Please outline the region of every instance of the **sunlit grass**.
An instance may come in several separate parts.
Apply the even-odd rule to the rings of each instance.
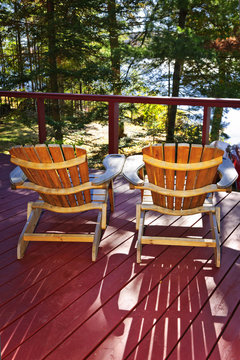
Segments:
[[[29,145],[38,143],[38,127],[37,125],[30,128],[23,124],[18,122],[16,122],[12,119],[8,119],[7,123],[3,117],[0,121],[0,152],[8,154],[9,149],[13,146],[16,145]]]
[[[102,162],[104,158],[108,153],[108,126],[104,126],[99,122],[96,121],[86,125],[83,129],[75,130],[66,130],[63,139],[63,144],[76,145],[83,147],[87,150],[88,156],[89,167],[94,168],[102,168]],[[0,118],[0,152],[2,153],[9,154],[9,150],[12,146],[19,145],[34,145],[38,143],[38,125],[32,122],[30,126],[25,125],[24,121],[21,121],[21,118],[13,116]],[[119,152],[126,156],[141,153],[142,147],[147,145],[152,142],[152,137],[147,135],[146,131],[143,127],[126,122],[124,128],[125,135],[119,140]],[[55,143],[54,137],[48,136],[47,143]],[[47,134],[51,134],[49,130]]]

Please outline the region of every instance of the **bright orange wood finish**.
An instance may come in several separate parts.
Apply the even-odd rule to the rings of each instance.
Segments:
[[[203,147],[200,145],[178,144],[159,144],[161,145],[150,146],[143,149],[143,154],[158,160],[162,160],[169,163],[186,164],[186,168],[182,170],[173,170],[168,168],[167,164],[162,163],[162,165],[155,166],[147,161],[146,168],[149,182],[153,184],[169,190],[194,190],[212,184],[217,171],[217,165],[211,165],[211,161],[207,167],[207,161],[217,159],[223,155],[223,151],[219,149],[208,146]],[[198,207],[203,205],[206,195],[195,196],[187,199],[170,195],[170,193],[165,199],[165,196],[152,192],[153,202],[156,205],[170,209],[174,209],[178,210]],[[205,161],[205,169],[194,170],[189,169],[189,165],[194,164],[193,169],[197,162],[200,164]]]
[[[39,185],[51,188],[67,188],[82,184],[89,181],[88,167],[87,160],[81,164],[56,170],[48,169],[43,170],[27,168],[27,167],[20,166],[27,176],[30,181]],[[51,164],[56,163],[62,163],[66,160],[71,160],[86,155],[86,150],[78,147],[74,150],[73,146],[65,146],[61,149],[59,145],[38,145],[34,146],[16,147],[9,150],[13,158],[13,162],[15,157],[28,161],[31,167],[31,163]],[[78,193],[76,197],[73,195],[46,195],[40,192],[40,194],[44,201],[52,205],[67,207],[77,206],[82,204],[91,202],[90,190],[87,190],[82,193]]]
[[[11,158],[12,162],[19,165],[29,180],[16,186],[15,188],[28,189],[37,191],[43,201],[39,202],[28,203],[27,221],[21,233],[18,241],[17,254],[18,260],[23,257],[29,241],[63,241],[91,241],[93,243],[92,252],[92,261],[96,260],[101,234],[101,230],[106,228],[106,220],[109,180],[101,185],[95,185],[90,182],[87,161],[86,150],[79,147],[65,146],[61,148],[58,144],[46,146],[43,143],[35,146],[15,147],[10,150]],[[57,233],[51,234],[38,234],[34,232],[39,220],[42,209],[60,213],[70,213],[81,212],[91,210],[98,210],[98,214],[96,223],[95,234],[91,236],[86,236],[79,233],[75,236],[61,236]],[[113,192],[111,187],[110,195],[111,201],[111,209],[113,212]],[[93,202],[90,190],[96,193]]]
[[[4,360],[42,359],[53,360],[105,359],[152,360],[166,359],[175,360],[210,359],[239,359],[239,310],[240,282],[239,271],[240,229],[239,224],[240,192],[218,193],[216,203],[221,209],[221,243],[223,260],[220,269],[215,269],[212,248],[156,246],[144,245],[144,257],[141,265],[136,265],[135,252],[135,204],[140,201],[140,190],[129,191],[128,185],[121,176],[115,180],[116,206],[105,235],[101,241],[101,250],[97,261],[91,263],[91,243],[30,243],[26,257],[20,261],[16,260],[17,233],[21,232],[26,216],[26,201],[36,201],[36,193],[27,190],[11,191],[8,174],[14,167],[6,154],[0,154],[1,178],[1,189],[0,254],[1,258],[0,275],[0,304],[1,354]],[[154,217],[152,213],[148,213],[146,235],[185,236],[196,234],[204,238],[209,237],[208,215],[177,217],[171,227],[168,215]],[[95,213],[79,213],[71,217],[46,211],[42,216],[38,231],[43,233],[53,229],[59,233],[93,230],[92,224],[95,219]]]

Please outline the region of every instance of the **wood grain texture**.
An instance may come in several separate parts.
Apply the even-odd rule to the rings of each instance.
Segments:
[[[95,262],[101,235],[101,229],[105,229],[106,225],[106,218],[109,181],[101,185],[93,185],[89,180],[89,173],[87,161],[86,151],[79,147],[66,146],[62,149],[58,144],[52,145],[39,144],[35,146],[16,147],[11,149],[11,159],[13,163],[18,163],[26,172],[29,176],[28,181],[21,185],[15,186],[16,189],[29,189],[38,192],[43,201],[33,202],[28,204],[27,216],[28,220],[21,234],[18,242],[17,255],[18,259],[23,257],[29,241],[82,242],[93,242],[92,258]],[[52,232],[51,234],[42,234],[34,231],[41,213],[42,209],[52,211],[58,213],[70,213],[83,212],[91,210],[99,210],[98,218],[95,229],[95,235],[83,234],[60,234]],[[97,196],[102,202],[96,202],[97,193],[94,193],[95,199],[93,203],[90,190],[97,189],[102,189],[102,193]],[[113,200],[111,206],[113,210]]]
[[[145,161],[148,179],[144,184],[135,186],[146,194],[150,192],[152,199],[148,195],[148,199],[143,195],[143,200],[141,205],[137,207],[137,221],[138,235],[137,258],[139,263],[141,260],[141,250],[142,244],[194,246],[210,246],[214,248],[216,268],[220,266],[220,253],[219,234],[220,230],[219,221],[219,209],[212,206],[208,200],[209,204],[204,203],[206,198],[207,194],[224,190],[218,188],[215,183],[217,172],[217,167],[222,161],[223,151],[219,149],[209,146],[204,146],[184,144],[168,144],[162,145],[150,146],[143,149],[143,160]],[[187,215],[207,212],[210,218],[210,223],[212,234],[212,239],[207,241],[198,237],[193,237],[191,242],[186,238],[177,239],[176,237],[172,236],[168,238],[148,236],[144,236],[144,226],[145,228],[143,213],[148,210],[167,215]],[[211,210],[207,210],[207,205],[210,205]],[[158,147],[161,151],[157,151]],[[188,198],[186,202],[184,198]],[[143,203],[147,200],[147,204]]]
[[[115,182],[115,211],[110,217],[110,221],[103,235],[96,263],[91,262],[91,244],[61,243],[30,243],[24,260],[16,261],[16,250],[17,238],[26,219],[26,200],[33,201],[34,194],[26,190],[20,190],[21,194],[11,190],[7,181],[2,189],[4,198],[11,196],[11,203],[1,209],[0,226],[0,309],[1,353],[3,360],[42,359],[69,359],[73,360],[86,359],[92,360],[113,359],[118,360],[129,359],[140,360],[165,358],[169,355],[171,359],[208,358],[225,360],[225,353],[228,360],[238,355],[239,307],[239,244],[240,230],[239,226],[240,194],[234,192],[230,194],[218,193],[215,200],[221,208],[222,264],[220,269],[215,268],[211,249],[205,248],[174,247],[143,245],[143,263],[136,265],[135,204],[140,201],[140,190],[132,191],[122,179],[118,177]],[[190,217],[156,216],[148,211],[145,221],[147,226],[146,235],[157,236],[171,236],[173,225],[174,236],[185,237],[193,235],[210,238],[208,216],[195,215]],[[78,232],[80,228],[90,231],[95,220],[95,214],[88,213],[71,216],[45,212],[38,227],[39,232],[55,230],[61,233],[68,231],[72,233]],[[12,167],[6,155],[0,154],[2,160],[1,179],[7,178]],[[23,191],[25,200],[21,200]]]
[[[175,162],[175,157],[176,153],[175,152],[175,148],[176,144],[166,144],[164,147],[164,157],[165,161],[173,163]],[[175,171],[173,170],[167,169],[165,170],[166,182],[166,188],[172,190],[174,189],[175,175]],[[169,209],[173,209],[174,203],[174,198],[169,196],[167,198],[167,208]]]

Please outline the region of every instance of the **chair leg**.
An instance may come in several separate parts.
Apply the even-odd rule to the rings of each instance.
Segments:
[[[142,246],[141,239],[143,235],[144,231],[144,223],[145,215],[145,211],[141,211],[139,225],[138,235],[137,244],[137,263],[141,263],[141,258]]]
[[[101,225],[102,219],[102,211],[99,211],[98,218],[97,217],[97,222],[95,230],[94,238],[92,248],[92,261],[96,261],[97,256],[98,252],[98,249],[101,237],[102,229]]]
[[[114,212],[114,195],[113,180],[111,180],[109,186],[108,190],[109,196],[110,206],[111,212]]]
[[[140,223],[141,211],[141,204],[137,204],[136,207],[136,230],[139,230]]]
[[[22,231],[18,241],[17,250],[17,258],[19,259],[23,258],[25,252],[28,245],[29,241],[24,241],[24,234],[27,233],[33,233],[35,229],[41,214],[42,210],[43,209],[37,208],[36,208],[30,211],[30,207],[28,205],[28,218],[26,223]]]
[[[220,207],[216,207],[216,218],[218,229],[219,237],[220,235]]]
[[[215,240],[216,244],[216,247],[214,248],[215,262],[216,267],[220,267],[221,257],[221,252],[219,234],[219,225],[218,223],[220,219],[219,216],[220,215],[217,209],[217,214],[209,213],[210,220],[211,226],[212,235]]]

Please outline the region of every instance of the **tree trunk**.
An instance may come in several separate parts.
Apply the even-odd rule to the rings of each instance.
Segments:
[[[33,67],[32,58],[31,45],[30,41],[29,30],[27,20],[25,22],[25,26],[27,42],[28,56],[30,69],[31,75],[31,84],[32,90],[30,90],[34,92],[36,89],[36,88],[33,77],[32,78]]]
[[[223,108],[218,108],[217,106],[214,110],[213,118],[212,123],[211,132],[211,136],[210,134],[211,141],[218,140],[219,140],[219,137],[221,125],[222,116],[223,112]]]
[[[21,36],[21,32],[20,25],[19,21],[16,21],[15,25],[16,29],[16,46],[17,62],[18,66],[19,82],[19,89],[23,89],[24,88],[23,73],[23,64],[22,51]],[[18,19],[18,10],[16,2],[14,5],[15,18]]]
[[[167,134],[166,141],[169,142],[174,142],[174,136],[175,124],[176,120],[177,106],[175,105],[169,105],[168,108],[168,113],[167,130]],[[179,93],[180,82],[181,76],[182,62],[178,60],[175,60],[173,77],[172,96],[173,97],[178,97]]]
[[[211,141],[218,140],[219,140],[219,138],[221,127],[222,116],[223,112],[223,108],[219,108],[215,107],[212,122],[211,132],[210,137]],[[219,97],[223,96],[222,93],[224,85],[226,82],[226,71],[227,63],[225,54],[221,53],[223,54],[219,54],[219,65],[218,69],[219,79],[219,89],[214,95],[215,97]]]
[[[113,95],[121,95],[121,86],[120,69],[121,63],[120,54],[119,39],[118,28],[118,24],[116,14],[117,9],[116,8],[116,0],[108,0],[108,13],[109,33],[110,45],[111,57],[112,79]],[[124,122],[119,121],[118,132],[118,138],[124,137]]]
[[[109,32],[110,44],[111,58],[111,62],[113,81],[112,79],[113,91],[113,95],[117,95],[121,94],[120,72],[120,50],[119,45],[118,26],[116,14],[116,1],[114,0],[108,0],[108,12]]]
[[[5,64],[5,60],[3,48],[2,37],[0,32],[0,53],[1,65],[2,73],[5,74],[6,70]]]
[[[57,93],[59,92],[58,86],[57,63],[56,39],[55,19],[54,12],[54,0],[47,0],[47,9],[48,31],[48,49],[49,71],[49,82],[50,92]],[[55,139],[62,141],[63,137],[62,128],[60,118],[60,111],[59,107],[58,100],[52,100],[52,106],[51,113],[53,118],[54,126]]]
[[[175,124],[176,120],[177,106],[175,105],[169,105],[168,108],[167,129],[166,141],[169,142],[174,142],[174,136]],[[178,97],[179,95],[179,91],[181,76],[181,74],[183,66],[183,60],[179,59],[176,58],[174,64],[173,80],[172,85],[172,92],[171,96],[174,97]],[[180,8],[179,15],[179,19],[178,26],[182,29],[184,29],[187,15],[188,11],[187,8],[187,4],[182,8]]]

